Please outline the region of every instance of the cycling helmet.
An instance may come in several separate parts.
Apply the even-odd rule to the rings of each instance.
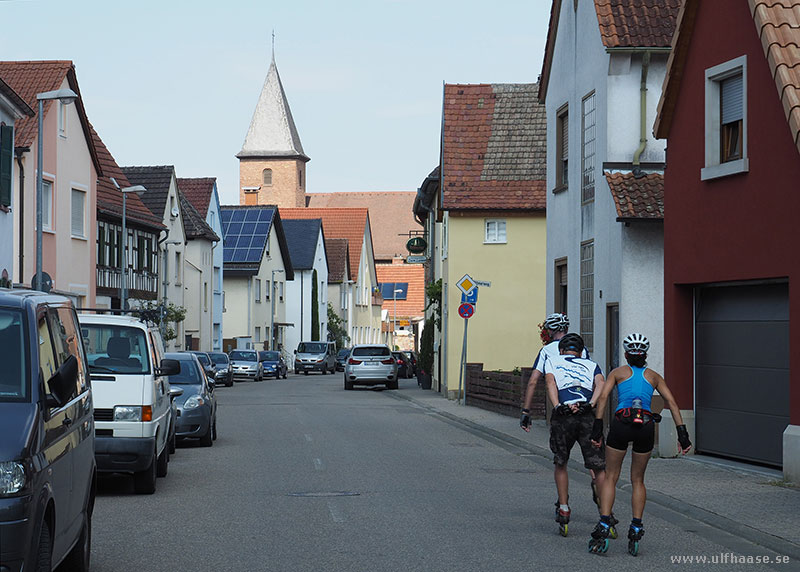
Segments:
[[[637,333],[632,333],[623,340],[623,347],[625,352],[632,355],[643,355],[648,353],[650,345],[649,340],[644,335]]]
[[[564,331],[566,332],[569,328],[569,321],[568,317],[564,314],[560,313],[555,313],[548,315],[543,324],[544,328],[551,330],[560,331]]]
[[[559,341],[558,347],[560,351],[574,351],[580,354],[583,352],[585,345],[581,336],[573,332],[562,337]]]

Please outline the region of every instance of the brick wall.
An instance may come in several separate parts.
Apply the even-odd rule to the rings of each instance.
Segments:
[[[240,204],[246,204],[244,187],[259,187],[257,204],[264,205],[276,205],[280,207],[305,207],[306,164],[302,161],[297,159],[240,159]],[[272,186],[263,186],[263,169],[272,169]],[[302,177],[303,186],[299,185]]]

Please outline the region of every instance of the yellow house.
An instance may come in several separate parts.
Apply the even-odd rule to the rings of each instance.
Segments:
[[[469,318],[466,361],[483,363],[484,369],[508,371],[530,365],[541,346],[538,326],[545,313],[546,269],[546,218],[545,214],[546,146],[545,111],[537,101],[537,84],[485,84],[481,85],[445,85],[441,163],[437,180],[429,175],[415,204],[415,214],[426,223],[429,246],[429,281],[442,280],[442,326],[436,337],[433,388],[457,398],[466,320],[458,314],[463,292],[456,286],[465,274],[480,282],[473,316]]]

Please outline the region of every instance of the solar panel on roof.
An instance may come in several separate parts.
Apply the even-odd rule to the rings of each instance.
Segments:
[[[241,230],[243,225],[241,222],[230,222],[228,228],[228,233],[232,236],[238,236],[241,234]]]
[[[242,209],[238,209],[233,211],[232,219],[230,220],[235,221],[243,221],[245,217],[245,211],[241,210]]]
[[[248,252],[247,258],[248,258],[247,262],[259,262],[261,258],[262,249],[255,248],[251,248]]]
[[[247,221],[252,221],[254,222],[259,220],[261,212],[261,209],[249,209],[245,211],[246,213],[244,220]]]
[[[256,224],[255,233],[256,234],[266,235],[268,233],[269,229],[269,223],[267,222],[260,222]]]
[[[255,222],[245,222],[242,226],[242,234],[252,235],[255,232],[256,224]]]
[[[238,248],[250,248],[252,240],[252,236],[244,235],[240,235],[237,240],[235,247]]]
[[[237,238],[233,236],[227,236],[224,238],[224,242],[223,244],[225,249],[231,248],[235,247]]]
[[[233,249],[231,248],[224,248],[223,253],[223,262],[230,262],[232,261]]]
[[[230,221],[232,214],[233,211],[229,210],[222,210],[221,212],[221,216],[222,222],[226,222]]]

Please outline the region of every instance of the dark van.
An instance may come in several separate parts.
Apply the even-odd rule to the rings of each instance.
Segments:
[[[0,437],[0,571],[49,570],[62,563],[70,570],[88,571],[91,548],[91,519],[95,496],[96,476],[92,392],[80,329],[75,311],[67,298],[32,291],[0,289]]]

